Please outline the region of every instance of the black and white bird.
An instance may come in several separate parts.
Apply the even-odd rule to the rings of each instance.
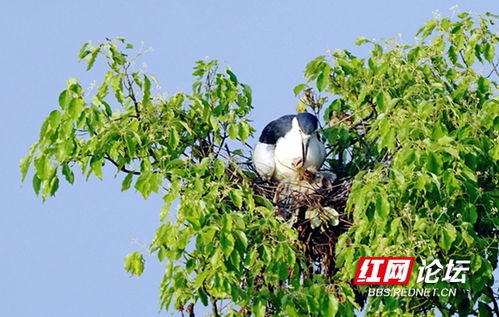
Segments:
[[[299,179],[301,174],[306,170],[312,172],[318,171],[322,165],[325,159],[325,149],[323,144],[319,140],[317,135],[318,127],[318,121],[317,117],[309,113],[300,113],[296,115],[286,115],[272,121],[265,126],[253,153],[253,162],[256,170],[262,179],[267,180],[274,180],[279,182],[286,181],[294,181]]]

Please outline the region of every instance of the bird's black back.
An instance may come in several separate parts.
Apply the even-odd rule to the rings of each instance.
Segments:
[[[265,127],[260,135],[259,142],[269,144],[276,144],[278,139],[284,136],[292,127],[292,121],[297,115],[286,115],[272,121],[268,124]]]

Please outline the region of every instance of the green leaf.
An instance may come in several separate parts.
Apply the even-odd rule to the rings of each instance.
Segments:
[[[218,158],[214,160],[214,175],[216,176],[220,176],[224,174],[225,170],[225,166],[224,161]]]
[[[233,250],[234,250],[235,242],[233,235],[229,233],[223,233],[220,238],[220,242],[222,249],[222,251],[226,257],[229,257]]]
[[[323,72],[321,72],[317,79],[317,83],[316,84],[319,91],[320,92],[321,92],[328,86],[329,82],[329,76],[327,75]]]
[[[472,224],[475,224],[478,218],[478,215],[476,206],[472,204],[469,204],[464,211],[465,219]]]
[[[474,245],[475,241],[473,237],[466,231],[463,230],[461,234],[463,239],[466,243],[468,247],[472,247]]]
[[[384,92],[380,92],[376,97],[376,104],[380,111],[382,112],[386,111],[386,107],[387,108],[389,102],[387,94]]]
[[[118,64],[119,65],[123,65],[126,63],[126,59],[123,54],[119,51],[115,45],[112,45],[108,48],[110,49],[111,57],[114,63]]]
[[[70,94],[67,90],[63,90],[60,94],[58,99],[61,109],[66,109],[69,103],[70,98],[71,99],[69,95]]]
[[[252,91],[250,86],[246,84],[243,84],[243,90],[244,94],[248,101],[248,105],[252,106]]]
[[[247,246],[248,248],[248,241],[246,235],[243,231],[239,230],[234,231],[234,233],[237,237],[239,242],[240,241],[246,250]]]
[[[130,188],[133,178],[133,174],[129,173],[129,175],[128,173],[124,179],[123,178],[122,184],[121,191],[124,191]]]
[[[286,312],[289,317],[300,317],[300,316],[296,310],[295,307],[290,304],[287,304],[286,307]]]
[[[143,92],[143,99],[142,101],[144,105],[146,105],[150,103],[150,96],[151,82],[149,78],[145,75],[143,77],[144,81]]]
[[[330,317],[335,316],[338,311],[339,307],[339,300],[332,294],[327,294],[327,295],[324,300],[321,309],[322,315]]]
[[[226,71],[229,76],[230,80],[236,85],[238,85],[238,80],[236,75],[228,68],[227,67]]]
[[[180,136],[177,130],[173,128],[171,129],[170,129],[168,137],[168,142],[171,148],[175,149],[179,146],[180,142]]]
[[[22,175],[21,181],[24,181],[28,171],[32,159],[32,155],[28,155],[24,157],[23,157],[20,162],[20,165],[19,165]]]
[[[453,64],[456,64],[458,60],[458,54],[456,49],[455,46],[451,45],[448,50],[447,53],[447,54],[449,57],[449,58]]]
[[[86,57],[90,52],[91,51],[87,50],[88,45],[90,45],[90,42],[85,42],[87,43],[84,43],[79,52],[78,56],[80,60]]]
[[[240,209],[242,206],[242,198],[243,196],[241,190],[236,189],[232,189],[229,193],[231,200],[234,204],[236,207]]]
[[[232,140],[236,140],[239,134],[239,130],[238,125],[234,124],[231,124],[228,129],[228,134],[230,139]]]
[[[482,258],[481,256],[477,254],[473,254],[471,258],[470,269],[472,273],[474,273],[480,270],[482,266]]]
[[[356,75],[357,73],[356,67],[354,65],[351,61],[348,61],[342,58],[337,58],[337,61],[342,70],[344,71],[346,75]]]
[[[62,166],[62,172],[65,177],[66,180],[71,184],[75,183],[74,182],[74,174],[70,168],[67,163],[63,163]]]
[[[383,218],[387,218],[390,212],[390,205],[388,201],[384,192],[382,192],[377,196],[376,201],[376,212],[379,217]]]
[[[446,223],[441,229],[441,238],[439,242],[440,246],[446,251],[450,249],[451,244],[455,241],[456,237],[456,231],[455,227],[451,224],[450,223]]]
[[[36,174],[40,180],[47,180],[49,177],[51,173],[51,164],[50,159],[45,156],[46,155],[42,155],[35,158],[34,163]]]
[[[482,317],[491,317],[493,316],[492,311],[492,309],[485,303],[480,301],[478,307],[479,316]]]
[[[84,105],[84,101],[78,98],[75,98],[70,101],[68,106],[67,111],[73,120],[76,120],[80,115],[83,109]]]
[[[123,83],[123,79],[121,75],[119,74],[115,74],[117,75],[112,76],[111,81],[111,85],[112,89],[115,93],[115,97],[116,99],[119,103],[123,103],[124,102]]]
[[[438,175],[441,173],[442,166],[443,164],[440,155],[436,154],[437,153],[430,152],[428,155],[428,163],[427,161],[429,171],[430,171],[435,174]]]
[[[374,72],[376,72],[378,69],[378,67],[376,62],[371,56],[368,60],[368,65],[370,69]]]
[[[487,93],[490,89],[490,80],[486,78],[481,76],[478,80],[477,82],[478,86],[480,92],[485,93]]]
[[[416,34],[416,36],[417,36],[422,33],[422,39],[424,39],[430,35],[438,24],[438,20],[436,19],[432,19],[434,20],[427,21],[421,29],[420,28]]]
[[[356,43],[355,41],[355,45],[359,46],[365,43],[370,43],[371,41],[367,38],[363,36],[359,36],[361,37],[358,37]]]
[[[303,89],[308,85],[306,84],[300,84],[296,86],[295,86],[293,90],[295,96],[298,96]]]
[[[224,214],[222,217],[222,225],[223,231],[227,232],[231,232],[232,231],[233,223],[231,215],[227,214]]]
[[[325,89],[329,86],[329,77],[331,70],[331,66],[330,66],[327,64],[326,63],[322,71],[317,78],[317,90],[318,88],[320,93],[322,91]]]
[[[109,117],[113,116],[112,115],[112,111],[111,107],[106,101],[102,100],[101,101],[101,102],[104,107],[105,114]]]
[[[490,62],[492,62],[494,58],[495,54],[495,46],[490,44],[488,41],[483,47],[483,51],[485,59]]]
[[[98,55],[100,51],[100,47],[92,47],[90,51],[92,53],[86,56],[87,60],[87,66],[86,71],[90,70],[93,66]]]
[[[259,298],[254,302],[253,307],[253,313],[255,317],[263,317],[265,316],[266,308],[265,301],[261,298]]]
[[[475,53],[475,49],[474,46],[468,46],[465,51],[464,54],[464,59],[467,66],[472,66],[474,62],[476,57]]]
[[[136,149],[135,144],[134,137],[130,135],[126,135],[125,138],[126,143],[128,151],[128,153],[130,157],[134,157],[136,153],[135,154]]]
[[[92,172],[101,180],[103,179],[102,171],[102,167],[103,163],[102,158],[101,158],[94,156],[93,156],[90,161],[90,167]]]
[[[250,135],[251,133],[251,129],[250,125],[245,122],[241,122],[238,126],[238,134],[242,142],[245,142]]]
[[[124,260],[124,266],[126,271],[134,275],[139,276],[143,273],[144,267],[144,262],[143,255],[136,251],[127,255]]]
[[[54,196],[59,187],[59,181],[58,177],[55,176],[51,179],[50,184],[50,196]]]
[[[39,194],[41,186],[41,181],[36,174],[33,175],[32,184],[33,188],[37,196]]]

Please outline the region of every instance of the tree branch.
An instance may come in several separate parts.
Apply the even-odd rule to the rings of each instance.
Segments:
[[[139,172],[127,169],[125,166],[121,166],[114,160],[108,155],[106,153],[105,158],[107,160],[117,167],[120,171],[130,174],[137,175],[141,175],[141,173]]]
[[[497,68],[497,67],[499,64],[499,59],[498,62],[494,64],[495,63],[491,62],[492,68],[492,69],[488,75],[487,74],[486,78],[490,78],[490,76],[494,73],[498,76],[499,76],[499,72]]]
[[[194,309],[194,305],[195,304],[191,303],[187,306],[186,311],[188,314],[189,312],[189,317],[195,317]]]
[[[499,306],[497,302],[496,297],[495,298],[494,293],[490,287],[489,286],[486,290],[487,294],[491,299],[493,306],[493,311],[494,311],[496,316],[499,316]]]
[[[210,299],[212,306],[212,311],[214,316],[216,317],[220,317],[220,315],[218,311],[217,305],[217,301],[216,299],[211,297]]]
[[[123,67],[126,80],[126,87],[128,91],[129,96],[132,100],[134,105],[135,110],[137,119],[141,120],[140,119],[140,117],[139,104],[136,98],[133,88],[133,84],[128,73],[128,68],[130,65],[129,63],[127,66]]]

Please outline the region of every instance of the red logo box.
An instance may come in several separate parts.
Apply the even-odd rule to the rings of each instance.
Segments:
[[[357,269],[354,280],[354,284],[359,285],[407,285],[410,279],[415,257],[361,257],[359,260]]]

